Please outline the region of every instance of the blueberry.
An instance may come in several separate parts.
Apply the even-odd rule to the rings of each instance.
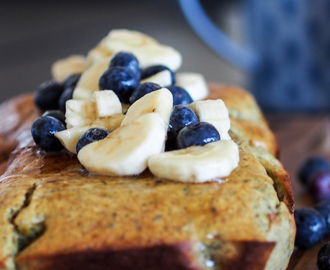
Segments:
[[[324,159],[320,157],[311,157],[307,159],[300,165],[300,166],[298,170],[298,178],[301,182],[304,185],[308,185],[308,183],[312,174],[318,171],[325,171],[330,170],[330,167],[328,162]]]
[[[102,139],[106,138],[109,133],[109,131],[101,128],[92,128],[90,129],[81,135],[77,143],[76,147],[76,151],[77,153],[85,146],[95,141],[98,141]]]
[[[58,110],[50,110],[43,113],[42,117],[49,116],[53,117],[60,121],[64,126],[66,126],[65,117],[64,113],[62,111]]]
[[[315,245],[322,240],[325,234],[326,230],[326,223],[323,217],[319,212],[314,209],[310,208],[302,208],[297,210],[296,210],[294,215],[297,229],[295,241],[295,245],[300,249],[307,249]]]
[[[63,85],[64,89],[71,88],[71,87],[75,88],[81,76],[81,74],[76,74],[69,76],[63,83]]]
[[[200,122],[198,123],[193,123],[182,128],[179,132],[177,138],[177,145],[179,149],[187,148],[187,147],[195,145],[204,145],[208,143],[213,142],[220,140],[220,136],[218,131],[217,130],[212,124],[204,122]]]
[[[174,85],[169,87],[168,88],[173,96],[173,105],[185,105],[189,104],[193,102],[193,100],[189,94],[184,88]]]
[[[177,105],[173,108],[169,121],[169,126],[167,134],[166,149],[166,151],[173,150],[177,149],[176,141],[177,135],[180,130],[187,125],[199,122],[198,118],[195,113],[192,109],[186,106],[181,105]]]
[[[34,100],[35,103],[38,108],[43,111],[50,110],[54,110],[58,109],[58,102],[60,97],[64,90],[63,85],[59,84],[54,81],[49,81],[41,84],[38,88],[35,93]]]
[[[139,86],[139,81],[131,69],[124,67],[115,67],[109,69],[102,74],[99,81],[99,87],[101,91],[106,89],[114,91],[119,98],[121,102],[125,103],[129,103],[129,99],[132,94],[133,90],[134,90]]]
[[[65,129],[65,126],[57,119],[53,117],[49,116],[45,116],[43,117],[37,118],[32,125],[31,130],[32,136],[37,146],[46,151],[59,151],[63,149],[63,147],[59,140],[54,136],[55,133],[61,131]]]
[[[58,106],[60,110],[64,113],[66,112],[66,107],[65,105],[67,100],[69,100],[73,98],[73,95],[74,87],[69,87],[68,89],[67,87],[61,95],[59,99]]]
[[[131,103],[132,104],[139,99],[145,95],[151,92],[161,89],[161,87],[157,84],[149,82],[145,82],[147,83],[140,84],[133,92],[129,100]]]
[[[324,218],[326,222],[326,235],[324,236],[330,236],[330,202],[326,201],[324,201],[319,203],[315,206],[314,207]]]
[[[121,66],[119,67],[126,67],[132,70],[135,75],[139,80],[141,76],[141,70],[140,68],[138,59],[131,53],[127,52],[119,52],[111,59],[110,63],[109,68]]]
[[[316,202],[322,201],[325,200],[330,200],[330,172],[326,171],[322,171],[314,173],[313,173],[310,178],[309,182],[308,190],[310,194]]]
[[[176,81],[175,79],[175,75],[173,71],[169,68],[163,65],[153,65],[155,66],[151,66],[143,70],[141,76],[141,80],[148,78],[160,72],[165,70],[169,70],[171,74],[171,78],[172,80],[171,85],[174,85]]]
[[[318,253],[317,260],[317,264],[318,270],[329,270],[330,268],[330,242],[328,242],[322,246]]]

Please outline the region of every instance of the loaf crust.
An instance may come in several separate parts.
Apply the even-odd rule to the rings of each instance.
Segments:
[[[59,154],[45,154],[32,144],[16,148],[8,161],[8,169],[0,179],[0,268],[8,269],[15,265],[22,269],[191,269],[285,269],[293,249],[295,229],[293,217],[293,199],[289,175],[274,156],[277,152],[277,144],[252,96],[241,89],[210,83],[211,98],[222,98],[228,107],[232,121],[231,136],[239,144],[240,156],[239,167],[222,181],[199,184],[180,183],[156,178],[147,171],[137,177],[118,177],[92,176],[80,165],[75,156],[63,151]],[[21,123],[31,126],[31,120],[20,115]]]

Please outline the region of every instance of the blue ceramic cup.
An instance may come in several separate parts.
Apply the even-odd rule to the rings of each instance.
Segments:
[[[244,13],[247,37],[250,50],[236,44],[217,27],[207,16],[198,0],[179,0],[180,4],[185,15],[190,24],[200,37],[214,50],[225,59],[244,70],[248,71],[251,76],[251,84],[249,88],[263,108],[269,111],[330,111],[330,0],[243,0],[242,5]]]

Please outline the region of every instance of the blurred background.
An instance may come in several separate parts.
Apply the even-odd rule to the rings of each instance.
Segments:
[[[182,12],[177,0],[156,1],[148,0],[139,1],[129,0],[97,0],[91,1],[75,0],[37,1],[2,1],[0,5],[0,80],[1,84],[0,93],[0,102],[22,93],[34,91],[40,83],[50,79],[50,68],[53,62],[73,54],[85,54],[99,42],[111,29],[122,28],[141,31],[153,37],[162,43],[172,46],[182,53],[183,59],[183,64],[180,71],[192,71],[202,73],[208,81],[213,81],[232,84],[245,85],[246,77],[242,71],[225,61],[207,46],[195,33],[189,25]],[[206,11],[214,21],[218,25],[238,41],[242,39],[238,24],[241,23],[237,1],[203,0],[202,4]]]

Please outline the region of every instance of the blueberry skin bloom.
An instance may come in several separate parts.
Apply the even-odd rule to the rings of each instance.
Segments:
[[[107,137],[107,136],[110,132],[107,130],[100,128],[92,128],[90,129],[81,135],[78,141],[76,146],[76,150],[77,154],[83,147],[93,142],[98,141]]]
[[[169,70],[171,74],[171,85],[174,85],[176,81],[174,72],[169,68],[167,66],[161,65],[153,65],[155,66],[151,66],[143,70],[141,76],[141,80],[148,78],[160,72],[165,70]]]
[[[179,149],[181,149],[186,148],[190,146],[199,145],[201,146],[211,142],[214,142],[220,140],[220,135],[216,128],[211,124],[206,122],[200,122],[198,123],[193,123],[182,128],[178,134],[177,139],[177,145]]]
[[[139,80],[141,76],[141,70],[139,64],[139,62],[135,55],[131,54],[133,53],[125,52],[120,52],[113,56],[113,57],[110,62],[109,68],[116,67],[126,67],[132,70],[135,75]]]
[[[41,111],[52,110],[57,110],[58,108],[58,102],[60,97],[64,90],[63,85],[59,84],[54,81],[49,81],[41,84],[35,92],[34,101],[36,105]]]
[[[126,67],[115,67],[109,69],[102,74],[99,81],[99,86],[100,90],[113,90],[119,98],[121,102],[125,103],[129,103],[129,99],[132,94],[133,90],[137,88],[139,84],[139,80],[135,75],[132,70]]]
[[[162,87],[157,84],[149,82],[145,82],[147,83],[140,84],[133,92],[129,100],[132,105],[135,101],[136,101],[141,98],[145,95],[154,91],[161,89]]]
[[[301,164],[299,169],[298,170],[298,178],[303,185],[308,185],[309,182],[312,175],[313,174],[317,172],[330,170],[330,167],[328,162],[324,159],[320,157],[311,157],[307,159]]]
[[[173,105],[187,105],[193,102],[193,100],[187,91],[183,88],[179,86],[174,85],[169,87],[168,88],[173,96]]]
[[[42,114],[42,117],[50,116],[53,117],[58,120],[65,126],[66,126],[65,117],[64,113],[62,111],[58,110],[49,110]]]
[[[330,268],[330,242],[327,242],[326,244],[322,246],[318,253],[317,260],[317,265],[319,270],[329,270]]]
[[[168,133],[167,131],[166,151],[174,150],[177,149],[176,141],[178,133],[181,129],[187,125],[194,123],[198,123],[199,122],[198,118],[195,113],[192,109],[186,106],[180,105],[176,105],[173,109],[170,117],[169,124]]]
[[[72,87],[75,88],[81,76],[81,73],[77,73],[79,74],[75,74],[68,77],[63,83],[64,90],[65,89]]]
[[[310,194],[316,202],[319,202],[325,200],[330,200],[330,172],[326,171],[322,171],[314,173],[313,173],[310,178],[309,182],[308,190]]]
[[[314,209],[310,208],[302,208],[294,211],[295,220],[297,229],[295,241],[295,245],[300,249],[307,249],[315,245],[322,240],[325,234],[326,230],[326,223],[323,217],[319,212]]]
[[[314,206],[314,210],[315,208],[324,218],[326,222],[326,232],[325,236],[330,236],[330,202],[326,201],[323,201]]]
[[[61,131],[65,129],[65,126],[57,119],[53,117],[49,116],[42,116],[44,117],[37,118],[32,125],[31,130],[32,136],[37,146],[46,151],[59,151],[63,149],[63,147],[59,140],[54,136],[55,133]]]

